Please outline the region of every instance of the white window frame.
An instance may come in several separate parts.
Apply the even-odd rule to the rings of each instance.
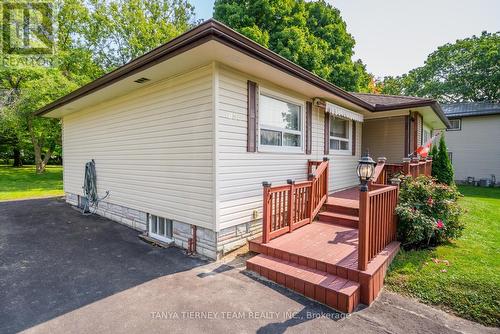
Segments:
[[[172,242],[174,240],[170,237],[166,236],[156,233],[154,233],[152,228],[153,226],[153,220],[157,219],[156,220],[155,224],[158,232],[159,228],[159,218],[164,219],[165,223],[170,222],[171,226],[171,232],[173,236],[173,221],[170,219],[150,214],[148,214],[148,232],[149,236],[160,241],[162,241],[168,243]],[[165,231],[167,230],[165,226]]]
[[[448,131],[461,131],[462,123],[462,119],[460,118],[452,118],[454,119],[450,119],[450,125],[452,121],[458,121],[458,127],[456,128],[450,128],[445,130]]]
[[[286,153],[304,153],[305,122],[305,112],[306,104],[304,100],[297,99],[281,93],[261,87],[259,87],[259,102],[258,115],[265,112],[262,107],[261,98],[262,95],[288,103],[300,106],[300,131],[295,130],[291,130],[265,125],[261,123],[261,117],[258,117],[258,134],[257,143],[259,152]],[[282,133],[282,144],[283,142],[283,133],[287,133],[300,135],[300,147],[285,146],[263,145],[261,143],[261,129],[274,131],[278,131]]]
[[[332,118],[336,118],[348,121],[348,139],[340,137],[332,136],[329,135],[329,138],[330,154],[341,155],[352,155],[352,120],[344,117],[342,117],[335,115],[329,114],[330,119],[329,126],[331,127],[332,123]],[[333,149],[331,148],[331,144],[330,142],[332,139],[341,141],[348,142],[348,148],[345,150],[341,150]],[[330,132],[331,128],[330,128],[328,132],[330,135]]]

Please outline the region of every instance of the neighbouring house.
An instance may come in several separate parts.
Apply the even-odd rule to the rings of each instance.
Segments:
[[[445,136],[450,158],[454,168],[455,178],[458,183],[475,183],[482,179],[491,181],[500,176],[500,103],[475,102],[461,103],[447,104],[443,105],[443,109],[450,122],[451,126],[446,131]]]
[[[62,118],[63,132],[64,188],[67,203],[81,205],[85,163],[94,158],[97,171],[97,186],[101,195],[108,191],[110,195],[100,203],[96,213],[146,233],[153,238],[187,248],[214,259],[252,240],[251,249],[263,253],[248,262],[249,268],[289,286],[297,284],[298,291],[340,310],[349,312],[359,302],[369,304],[378,293],[388,264],[400,245],[395,241],[394,208],[397,198],[397,187],[385,185],[384,160],[379,161],[370,191],[360,195],[356,170],[363,148],[368,148],[373,156],[389,156],[392,162],[401,162],[432,130],[447,128],[448,122],[435,100],[349,93],[322,79],[216,21],[209,20],[182,35],[37,111],[38,116]],[[307,275],[315,269],[314,282],[291,275],[292,268],[303,268],[296,275]],[[413,170],[429,173],[429,162],[416,162]],[[379,212],[380,224],[366,225],[368,218]],[[265,266],[277,266],[290,273],[268,270]],[[380,236],[371,243],[370,235]]]

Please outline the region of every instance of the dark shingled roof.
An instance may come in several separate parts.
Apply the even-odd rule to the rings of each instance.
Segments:
[[[500,114],[500,103],[480,102],[466,102],[464,103],[443,104],[442,108],[444,112],[447,117],[465,117],[472,116],[489,115]]]
[[[353,92],[350,94],[371,105],[375,112],[400,109],[423,107],[427,106],[431,107],[434,111],[447,127],[449,126],[449,121],[445,115],[439,104],[436,100],[427,98],[422,98],[410,96],[388,95],[380,94],[358,93]]]
[[[435,101],[432,99],[422,98],[409,96],[387,95],[380,94],[358,93],[351,93],[354,95],[364,101],[370,104],[374,107],[380,106],[391,107],[402,105],[420,103],[430,103]]]

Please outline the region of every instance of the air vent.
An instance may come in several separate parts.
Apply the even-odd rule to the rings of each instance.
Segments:
[[[143,77],[141,78],[140,78],[136,80],[133,81],[140,84],[141,84],[145,82],[150,81],[150,79]]]

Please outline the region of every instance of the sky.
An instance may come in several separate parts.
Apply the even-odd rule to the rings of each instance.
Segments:
[[[479,35],[483,31],[493,32],[500,31],[500,0],[385,0],[381,1],[367,0],[329,0],[328,2],[340,10],[342,16],[347,25],[347,30],[356,39],[355,54],[354,59],[361,59],[366,65],[368,71],[378,77],[389,75],[400,75],[412,69],[423,65],[426,58],[441,45],[474,35]],[[213,7],[213,0],[191,0],[196,10],[197,18],[206,19],[212,17]]]

